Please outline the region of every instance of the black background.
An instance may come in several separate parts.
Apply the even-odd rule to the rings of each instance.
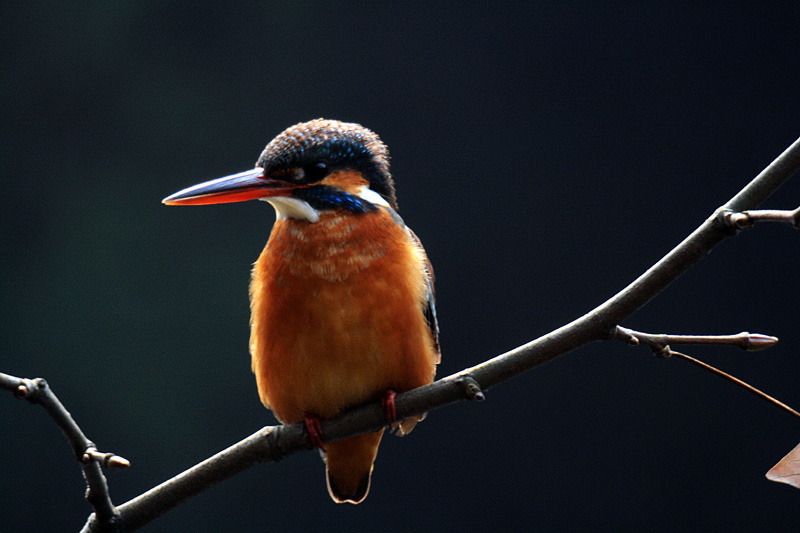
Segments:
[[[251,168],[267,141],[291,124],[319,117],[358,122],[377,132],[390,148],[402,215],[421,238],[436,269],[443,352],[442,377],[528,341],[583,314],[621,289],[687,235],[799,136],[800,9],[796,3],[734,9],[711,5],[666,7],[660,2],[613,7],[571,2],[560,7],[499,5],[451,6],[362,4],[176,2],[62,3],[21,2],[0,6],[2,314],[0,318],[0,372],[47,379],[93,441],[132,460],[129,471],[109,474],[113,500],[120,504],[275,420],[259,404],[247,354],[249,269],[266,241],[275,214],[262,202],[195,208],[165,208],[159,200],[184,186]],[[746,392],[681,361],[655,359],[646,349],[596,343],[488,391],[487,401],[438,409],[407,439],[386,438],[377,460],[370,497],[361,506],[334,505],[326,494],[322,464],[314,452],[254,468],[194,499],[150,525],[146,531],[353,530],[699,530],[783,530],[796,524],[800,492],[765,480],[764,473],[800,440],[799,422]],[[786,226],[764,224],[726,242],[624,325],[651,332],[730,333],[746,330],[779,336],[779,346],[756,354],[721,348],[688,350],[788,402],[800,406],[799,234]],[[0,396],[0,530],[78,530],[91,510],[82,498],[84,484],[62,437],[40,408]],[[777,208],[797,207],[800,189],[796,179],[765,204]]]

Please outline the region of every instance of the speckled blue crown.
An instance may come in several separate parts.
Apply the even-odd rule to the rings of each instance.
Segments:
[[[316,161],[325,161],[331,170],[350,168],[361,172],[370,184],[370,188],[382,196],[396,209],[396,199],[394,185],[389,169],[389,155],[386,147],[375,133],[358,124],[322,119],[318,119],[291,126],[272,140],[261,154],[256,165],[265,169],[267,176],[272,171],[278,171],[306,166]]]

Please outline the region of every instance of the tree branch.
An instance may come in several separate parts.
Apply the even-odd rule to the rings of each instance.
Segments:
[[[758,351],[772,346],[778,342],[778,338],[761,334],[752,334],[748,332],[743,332],[733,335],[685,335],[649,334],[617,326],[614,333],[613,339],[635,345],[641,343],[648,345],[655,351],[660,350],[671,344],[704,345],[721,345],[734,346],[747,351]]]
[[[768,221],[787,223],[793,225],[796,229],[800,229],[800,207],[792,211],[784,210],[754,210],[739,212],[727,212],[723,214],[723,221],[729,226],[739,229],[746,229],[751,227],[755,222]]]
[[[88,439],[44,379],[26,379],[0,373],[0,388],[14,393],[16,397],[26,399],[31,403],[41,405],[61,430],[69,442],[77,459],[80,463],[87,486],[86,498],[96,511],[92,516],[97,515],[105,524],[114,524],[116,520],[116,510],[110,498],[107,482],[101,468],[101,462],[105,466],[113,468],[125,468],[130,464],[126,459],[111,453],[104,454],[98,451],[94,444]]]
[[[649,347],[655,356],[662,358],[669,358],[674,356],[692,363],[716,375],[724,378],[782,409],[800,419],[800,413],[782,402],[741,380],[717,368],[683,353],[671,349],[670,344],[705,345],[724,345],[735,346],[748,351],[758,351],[772,346],[778,342],[778,338],[760,334],[752,334],[745,332],[734,335],[707,335],[703,336],[673,335],[657,335],[644,333],[617,326],[613,338],[620,341],[633,345],[641,343]]]
[[[736,234],[737,229],[726,224],[723,218],[725,213],[754,209],[795,173],[800,166],[800,138],[726,204],[717,210],[688,237],[651,268],[619,293],[592,311],[572,322],[525,345],[424,387],[398,395],[396,399],[398,417],[403,418],[425,412],[463,399],[481,397],[484,390],[591,342],[610,339],[619,323],[640,308],[701,259],[713,248],[728,237]],[[122,531],[130,531],[142,526],[186,499],[256,463],[277,459],[311,446],[301,424],[264,428],[246,439],[118,508]],[[328,442],[379,429],[385,422],[380,402],[357,408],[331,420],[322,421],[323,439]],[[83,531],[98,531],[102,520],[92,514]]]

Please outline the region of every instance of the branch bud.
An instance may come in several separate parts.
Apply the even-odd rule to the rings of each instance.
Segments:
[[[754,333],[752,334],[748,334],[746,350],[749,351],[756,351],[771,347],[778,342],[779,338],[772,336],[762,334]]]

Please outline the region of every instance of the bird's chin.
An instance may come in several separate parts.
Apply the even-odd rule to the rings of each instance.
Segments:
[[[305,220],[313,223],[319,221],[319,212],[303,200],[284,196],[270,196],[260,198],[260,200],[268,202],[272,205],[276,212],[277,218],[279,220],[293,219],[300,220]]]

